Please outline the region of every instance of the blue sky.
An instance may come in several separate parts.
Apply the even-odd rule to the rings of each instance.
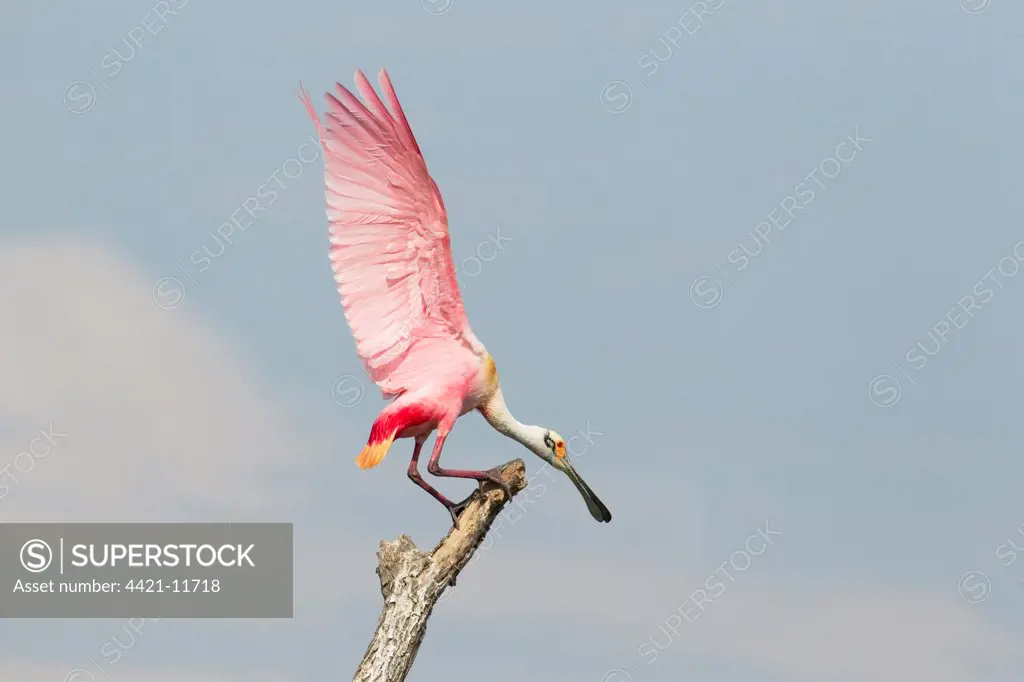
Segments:
[[[454,254],[472,327],[497,360],[508,405],[520,420],[578,435],[580,470],[615,514],[611,525],[595,524],[567,480],[547,480],[534,458],[472,414],[460,421],[445,448],[449,465],[486,467],[522,455],[543,491],[527,497],[435,612],[413,679],[463,679],[500,659],[494,680],[786,682],[930,679],[934,682],[1019,680],[1024,627],[1024,561],[1010,561],[1009,540],[1024,548],[1019,435],[1024,234],[1019,218],[1022,6],[1002,0],[646,3],[471,3],[467,2],[277,3],[108,1],[0,5],[0,53],[4,58],[4,207],[0,243],[0,467],[50,424],[68,435],[0,500],[2,520],[270,520],[296,523],[296,617],[289,621],[162,621],[149,624],[115,665],[99,653],[125,620],[0,622],[0,672],[6,679],[59,681],[79,667],[98,680],[312,681],[353,671],[375,626],[380,599],[374,571],[377,542],[407,533],[426,548],[446,531],[447,514],[404,477],[411,445],[400,442],[379,468],[363,473],[353,463],[383,402],[359,369],[328,266],[321,163],[307,144],[315,131],[294,95],[300,80],[314,95],[386,66],[448,207]],[[215,232],[274,178],[275,199],[226,245]],[[770,527],[770,545],[749,540]]]

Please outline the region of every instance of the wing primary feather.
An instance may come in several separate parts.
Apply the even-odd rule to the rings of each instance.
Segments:
[[[326,213],[329,223],[329,262],[361,363],[386,396],[394,396],[429,385],[450,385],[454,376],[463,381],[475,376],[485,350],[469,327],[455,275],[444,203],[435,180],[430,176],[420,148],[386,69],[379,72],[380,94],[359,69],[355,74],[355,87],[352,91],[339,83],[325,95],[326,110],[318,114],[306,89],[300,84],[298,96],[317,129],[323,151]]]

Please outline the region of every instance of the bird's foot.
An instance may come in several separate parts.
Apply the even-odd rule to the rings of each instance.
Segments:
[[[504,493],[506,498],[506,502],[511,501],[513,495],[510,486],[505,481],[502,476],[503,467],[498,466],[482,472],[478,480],[491,482],[498,486]],[[451,516],[454,528],[458,530],[459,526],[458,518],[469,504],[481,494],[479,487],[472,492],[469,496],[460,502],[446,505]]]
[[[453,528],[458,529],[459,525],[458,521],[459,517],[468,505],[478,496],[479,492],[478,490],[474,490],[467,498],[457,503],[446,505],[451,516],[453,524]]]
[[[503,466],[496,466],[484,472],[486,478],[483,480],[487,480],[499,486],[504,493],[506,498],[505,502],[510,502],[513,496],[510,486],[505,481],[502,476]]]

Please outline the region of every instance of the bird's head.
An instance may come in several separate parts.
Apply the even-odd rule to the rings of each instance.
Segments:
[[[569,458],[567,451],[567,443],[555,430],[539,428],[537,434],[538,438],[532,445],[531,449],[554,468],[566,474],[573,483],[583,498],[593,518],[600,522],[610,522],[611,514],[608,509],[579,475]]]

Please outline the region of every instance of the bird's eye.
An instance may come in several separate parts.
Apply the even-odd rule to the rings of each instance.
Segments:
[[[556,444],[556,447],[560,449],[564,447],[564,442],[560,441]]]

